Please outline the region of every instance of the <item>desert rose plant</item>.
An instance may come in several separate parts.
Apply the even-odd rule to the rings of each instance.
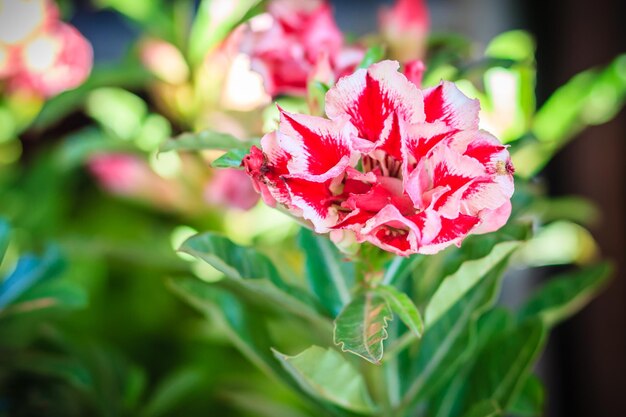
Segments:
[[[227,330],[234,345],[267,374],[283,382],[303,399],[312,415],[451,416],[542,415],[545,391],[534,369],[551,327],[578,311],[605,283],[611,272],[610,264],[593,262],[594,256],[581,247],[566,255],[554,246],[576,234],[594,248],[593,240],[583,226],[589,222],[582,200],[550,200],[533,179],[559,148],[587,125],[602,123],[621,107],[626,89],[623,56],[604,69],[585,72],[560,89],[538,110],[534,100],[534,48],[531,36],[519,31],[506,33],[493,40],[478,59],[459,38],[428,37],[428,11],[421,1],[401,1],[381,12],[381,32],[348,46],[334,23],[328,3],[275,1],[268,4],[269,26],[250,35],[242,47],[278,105],[265,111],[268,129],[262,137],[229,148],[224,140],[169,141],[164,149],[186,151],[218,149],[226,152],[212,163],[213,167],[243,169],[266,204],[284,212],[303,226],[296,239],[299,248],[278,254],[270,248],[242,246],[214,232],[202,233],[187,240],[180,250],[206,262],[224,275],[213,283],[194,278],[172,279],[172,289]],[[515,308],[497,303],[503,279],[522,279],[533,266],[579,264],[577,268],[546,283]],[[608,86],[619,97],[602,117],[580,119],[592,96]],[[347,49],[361,60],[356,64],[338,65]]]

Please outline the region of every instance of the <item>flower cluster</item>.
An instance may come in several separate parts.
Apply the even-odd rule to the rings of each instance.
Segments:
[[[74,27],[59,20],[59,12],[52,0],[0,0],[0,81],[4,80],[10,90],[26,91],[44,97],[49,97],[80,85],[89,75],[92,65],[92,50],[90,44]]]
[[[345,46],[344,38],[333,17],[331,7],[325,0],[302,1],[298,0],[274,0],[268,4],[268,11],[272,21],[269,27],[252,33],[245,49],[251,56],[253,69],[263,76],[266,91],[273,97],[282,94],[305,95],[310,76],[315,72],[326,72],[336,78],[351,73],[363,58],[364,52],[363,48]],[[321,80],[331,85],[335,80]],[[330,71],[324,70],[330,67]]]
[[[281,109],[279,129],[263,137],[260,149],[254,146],[242,164],[266,203],[284,205],[293,215],[307,219],[318,233],[341,231],[360,242],[369,242],[383,249],[401,255],[434,253],[452,244],[459,244],[470,233],[485,233],[500,228],[510,216],[513,187],[513,168],[506,147],[490,134],[478,128],[479,102],[466,97],[451,82],[443,82],[436,87],[421,90],[398,71],[400,65],[394,61],[384,61],[342,78],[326,95],[326,118],[290,113]]]

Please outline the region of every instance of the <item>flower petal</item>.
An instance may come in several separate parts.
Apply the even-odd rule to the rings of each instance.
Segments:
[[[304,178],[310,181],[323,182],[344,172],[347,167],[356,164],[358,156],[352,152],[349,145],[350,137],[355,134],[354,128],[348,123],[337,122],[318,117],[298,114],[292,114],[280,109],[281,115],[278,138],[281,148],[290,154],[291,158],[287,166],[291,177],[297,177]]]
[[[365,226],[360,231],[360,238],[366,240],[375,245],[383,249],[402,256],[406,256],[417,251],[419,241],[421,237],[421,233],[417,225],[412,221],[403,216],[397,208],[393,205],[389,204],[379,211],[376,215],[366,222]]]
[[[452,128],[463,130],[468,129],[477,130],[479,117],[480,105],[479,101],[475,99],[470,99],[461,92],[453,82],[442,81],[438,86],[428,89],[424,91],[424,111],[427,122],[441,121]]]
[[[383,61],[373,65],[368,70],[362,69],[358,70],[352,75],[344,77],[326,94],[326,113],[332,119],[339,119],[348,115],[350,122],[359,130],[359,136],[372,142],[378,142],[385,126],[385,122],[394,111],[402,118],[410,123],[419,123],[424,120],[423,105],[423,99],[420,91],[402,75],[398,72],[399,64],[395,61]]]
[[[333,204],[335,199],[329,189],[330,180],[324,183],[320,182],[313,182],[298,178],[288,177],[282,177],[286,187],[290,195],[290,204],[301,211],[300,216],[310,221],[313,225],[317,233],[327,233],[337,222],[338,217],[337,211]]]
[[[472,229],[481,220],[477,217],[460,214],[457,218],[453,219],[441,218],[441,228],[437,237],[427,244],[420,246],[418,252],[424,254],[434,254],[453,244],[459,245]]]

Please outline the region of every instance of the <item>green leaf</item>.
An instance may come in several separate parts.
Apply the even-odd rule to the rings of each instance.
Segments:
[[[478,403],[471,407],[468,412],[463,415],[463,417],[497,417],[502,415],[502,410],[498,404],[498,403],[492,400],[486,400]]]
[[[76,357],[47,353],[32,353],[28,352],[17,358],[16,363],[12,364],[16,368],[40,375],[44,375],[62,379],[80,389],[86,391],[93,387],[93,376],[87,366]]]
[[[375,45],[368,48],[361,62],[357,68],[367,68],[373,64],[382,60],[385,54],[385,48],[381,45]]]
[[[536,317],[540,317],[547,327],[551,327],[578,312],[605,287],[613,271],[613,267],[608,263],[604,263],[586,268],[576,272],[562,275],[551,280],[535,293],[520,310],[519,315],[520,320]]]
[[[294,314],[314,321],[320,324],[325,323],[316,310],[316,305],[307,293],[289,284],[284,281],[271,261],[264,255],[249,247],[238,246],[224,236],[209,232],[194,236],[184,242],[180,250],[202,260],[212,266],[225,275],[230,283],[256,297],[260,296]]]
[[[340,353],[330,348],[326,349],[316,346],[312,346],[295,356],[288,356],[274,350],[274,354],[285,368],[305,391],[317,398],[323,399],[348,410],[360,413],[370,413],[374,412],[374,406],[367,390],[364,378]]]
[[[469,389],[467,405],[483,399],[490,399],[498,402],[504,409],[508,410],[522,388],[527,376],[544,345],[546,330],[544,324],[537,319],[527,321],[512,331],[506,332],[499,337],[491,340],[489,344],[479,354],[475,362],[473,370],[468,378],[468,385]]]
[[[376,291],[382,295],[387,301],[392,310],[417,337],[421,337],[424,329],[424,325],[420,314],[417,308],[407,294],[404,293],[391,286],[381,286],[376,288]]]
[[[30,255],[25,255],[21,257],[11,274],[0,283],[0,309],[4,308],[15,300],[28,290],[38,283],[51,278],[57,275],[62,267],[62,263],[57,248],[52,248],[41,258]]]
[[[9,244],[10,240],[11,230],[9,224],[0,218],[0,264],[1,266]]]
[[[228,291],[206,283],[194,278],[183,278],[168,281],[170,288],[177,294],[207,316],[222,321],[227,329],[228,336],[236,347],[253,363],[268,374],[279,378],[283,371],[270,353],[271,342],[265,325],[250,307],[242,303]]]
[[[512,415],[524,417],[539,417],[544,414],[543,410],[545,401],[545,390],[543,385],[539,378],[532,374],[530,374],[526,379],[521,390],[509,409]]]
[[[385,298],[373,291],[368,291],[357,296],[344,308],[335,320],[334,335],[334,342],[341,347],[342,351],[353,353],[375,364],[380,364],[383,354],[383,341],[388,337],[387,328],[387,321],[392,320],[392,313]]]
[[[485,55],[498,58],[506,58],[518,61],[533,60],[535,51],[535,42],[531,34],[522,30],[514,30],[500,34],[491,40],[485,51]]]
[[[534,138],[513,149],[512,156],[516,169],[516,175],[526,178],[531,177],[544,167],[557,151],[586,127],[605,123],[613,118],[623,106],[626,100],[626,55],[620,55],[604,69],[599,71],[595,69],[588,70],[577,75],[553,93],[539,110],[535,116],[533,128]]]
[[[125,140],[130,140],[138,134],[145,119],[148,113],[147,104],[142,98],[124,89],[115,87],[101,87],[90,92],[86,99],[85,108],[86,113],[95,120],[115,137]]]
[[[529,209],[533,214],[538,215],[543,224],[555,221],[564,220],[568,220],[586,226],[596,223],[601,216],[598,206],[593,202],[587,199],[577,196],[564,196],[553,198],[541,198],[535,199]]]
[[[460,299],[469,291],[496,265],[506,258],[516,249],[520,246],[520,242],[513,241],[500,243],[495,246],[487,256],[476,260],[468,261],[462,264],[460,268],[453,274],[444,279],[432,298],[426,309],[425,316],[426,326],[429,327],[439,319]]]
[[[207,130],[197,133],[184,133],[168,140],[163,144],[160,150],[162,152],[166,152],[174,150],[179,151],[223,150],[227,151],[236,150],[249,150],[252,143],[240,140],[230,134]]]
[[[148,401],[141,413],[142,417],[156,417],[175,412],[176,408],[195,392],[201,391],[203,386],[206,382],[204,375],[199,369],[191,368],[183,368],[169,375],[161,381]]]
[[[420,255],[415,255],[406,257],[398,256],[394,257],[392,261],[386,266],[382,282],[387,285],[398,285],[404,281],[417,266],[417,265],[423,261],[425,257]]]
[[[327,237],[318,235],[308,229],[302,228],[299,235],[299,244],[306,256],[305,265],[306,278],[311,289],[334,318],[350,300],[351,296],[350,289],[354,284],[354,265],[343,256]]]
[[[401,379],[410,385],[403,388],[402,408],[408,408],[425,399],[453,377],[460,366],[467,362],[467,357],[471,352],[468,348],[472,340],[472,335],[476,321],[487,307],[494,303],[499,287],[501,277],[508,263],[508,259],[503,259],[484,275],[481,280],[467,292],[442,316],[427,329],[419,344],[419,349],[416,355],[401,359],[400,365]]]
[[[5,310],[0,313],[0,317],[6,317],[12,315],[36,312],[39,312],[43,310],[58,309],[72,310],[85,308],[88,303],[88,299],[86,291],[78,285],[71,282],[60,280],[42,282],[27,291]]]
[[[193,306],[213,320],[219,320],[226,329],[228,337],[236,348],[254,364],[267,374],[285,383],[302,395],[299,387],[272,354],[272,343],[264,317],[249,303],[243,303],[229,291],[219,287],[214,284],[209,284],[198,279],[187,277],[168,281],[169,287],[177,294]],[[330,409],[332,415],[337,415],[334,409]],[[332,407],[321,405],[327,410]],[[320,408],[319,403],[311,404]],[[310,399],[307,393],[303,398]],[[281,307],[280,301],[275,302]],[[322,410],[322,415],[326,415]]]
[[[209,52],[227,37],[235,28],[262,10],[258,7],[262,4],[262,0],[235,0],[228,2],[213,0],[202,0],[198,8],[198,11],[191,29],[189,41],[189,59],[193,65],[200,64],[208,52]]]
[[[222,168],[243,169],[242,163],[244,158],[251,151],[248,149],[234,149],[227,152],[223,155],[211,163],[212,168]]]

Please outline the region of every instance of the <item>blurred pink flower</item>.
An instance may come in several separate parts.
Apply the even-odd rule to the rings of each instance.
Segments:
[[[136,156],[128,154],[100,154],[92,157],[88,163],[88,169],[95,177],[103,188],[114,194],[129,196],[133,195],[140,191],[144,185],[148,182],[149,175],[149,168],[143,160]]]
[[[326,95],[326,111],[330,119],[290,113],[280,109],[281,117],[278,131],[266,135],[261,142],[262,151],[254,146],[242,163],[266,203],[284,205],[293,215],[307,219],[318,233],[340,230],[352,233],[358,242],[368,242],[399,255],[435,253],[452,244],[459,244],[469,234],[493,231],[504,225],[510,214],[513,189],[513,169],[506,147],[488,133],[478,129],[479,103],[464,96],[453,83],[445,82],[431,89],[420,90],[398,71],[399,63],[392,61],[383,61],[341,79]]]
[[[0,77],[5,79],[10,90],[26,91],[45,97],[53,96],[82,84],[91,71],[93,56],[90,44],[74,27],[60,21],[58,10],[52,1],[17,1],[0,0],[0,6],[5,3],[0,12]]]
[[[403,72],[409,81],[419,88],[421,88],[423,75],[426,68],[424,64],[421,60],[412,60],[405,63]]]
[[[208,183],[205,189],[205,199],[208,203],[218,205],[235,208],[243,210],[248,210],[255,206],[259,199],[259,196],[249,178],[244,171],[233,169],[224,169],[222,170],[216,170],[213,176]]]
[[[380,25],[382,34],[389,47],[389,52],[392,57],[402,62],[420,58],[424,56],[427,35],[429,30],[429,13],[425,0],[397,0],[391,8],[383,8],[380,13]]]
[[[20,59],[21,67],[19,72],[10,80],[9,84],[13,89],[32,91],[46,97],[54,96],[66,90],[72,89],[82,84],[90,73],[93,59],[91,46],[85,38],[72,26],[60,22],[49,30],[41,32],[33,39],[21,46],[20,53]]]
[[[34,34],[41,30],[45,30],[51,26],[54,26],[59,19],[59,11],[53,0],[0,0],[0,43],[6,45],[16,45],[25,41]]]
[[[363,57],[364,51],[357,47],[345,48],[343,35],[334,21],[330,4],[323,0],[274,0],[269,3],[268,10],[273,20],[269,29],[249,34],[244,47],[245,52],[249,53],[252,59],[252,68],[262,75],[267,93],[273,96],[283,94],[306,95],[307,81],[321,59],[327,60],[336,78],[353,71]]]

